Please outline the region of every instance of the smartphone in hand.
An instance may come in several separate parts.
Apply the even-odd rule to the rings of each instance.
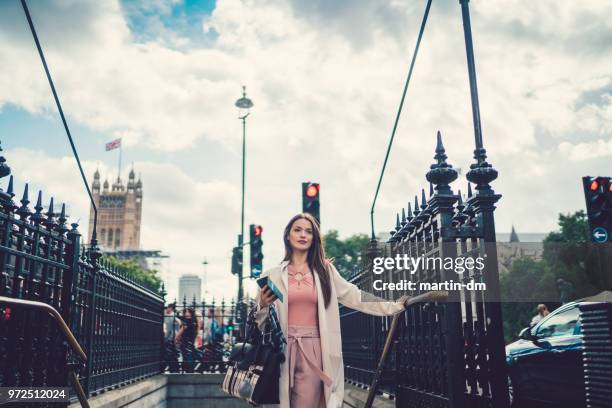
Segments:
[[[260,288],[262,288],[267,284],[277,298],[282,302],[283,302],[283,296],[279,289],[277,287],[268,277],[269,276],[265,276],[258,279],[257,278],[257,283]]]

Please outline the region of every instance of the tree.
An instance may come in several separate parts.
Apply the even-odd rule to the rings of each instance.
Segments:
[[[578,211],[573,214],[559,215],[559,231],[549,233],[543,241],[543,256],[541,261],[525,258],[516,260],[512,265],[508,273],[500,277],[501,292],[503,302],[502,307],[504,322],[504,329],[506,341],[512,341],[521,329],[528,326],[533,316],[538,303],[542,303],[542,299],[559,299],[560,295],[557,283],[560,278],[571,286],[571,295],[569,300],[573,300],[596,294],[603,289],[593,284],[588,273],[588,264],[590,239],[586,215],[583,211]],[[554,310],[561,303],[547,301],[548,310]]]
[[[123,271],[135,282],[153,291],[157,292],[160,288],[162,281],[156,270],[146,269],[141,266],[136,260],[131,258],[127,259],[121,259],[111,256],[104,255],[103,258],[111,267],[115,267]]]
[[[369,243],[369,237],[365,234],[355,234],[343,240],[339,238],[339,234],[337,230],[330,230],[323,238],[326,255],[333,260],[335,266],[343,277],[349,276],[361,267],[362,253]]]

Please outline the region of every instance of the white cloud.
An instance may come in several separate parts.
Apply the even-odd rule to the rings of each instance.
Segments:
[[[375,2],[314,3],[305,8],[291,1],[221,1],[201,29],[219,34],[211,48],[174,49],[163,38],[143,43],[135,42],[117,1],[86,2],[64,1],[32,3],[31,10],[68,118],[97,131],[122,137],[129,148],[142,146],[179,155],[201,140],[222,145],[232,154],[219,172],[228,177],[201,183],[179,162],[139,162],[145,185],[145,219],[143,239],[147,246],[171,251],[175,273],[199,271],[202,256],[218,259],[208,274],[227,281],[228,253],[235,241],[239,181],[227,170],[239,163],[240,127],[233,104],[243,83],[256,104],[248,121],[247,218],[266,226],[266,262],[273,263],[283,253],[276,240],[290,215],[299,210],[299,182],[309,180],[322,182],[322,216],[325,228],[338,228],[342,234],[368,231],[370,206],[423,11],[409,1],[395,1],[387,8]],[[593,167],[604,167],[609,148],[611,101],[603,97],[598,104],[580,102],[585,94],[609,86],[611,57],[605,38],[612,30],[607,26],[608,2],[564,2],[470,1],[485,148],[501,176],[493,185],[504,197],[499,206],[497,228],[503,232],[514,222],[519,231],[548,231],[556,226],[557,213],[582,208],[580,192],[570,195],[558,186],[592,171]],[[472,160],[473,129],[459,4],[433,6],[377,206],[377,226],[384,231],[393,223],[395,213],[426,185],[424,174],[432,160],[436,130],[442,131],[450,163],[466,171]],[[0,107],[11,104],[37,114],[55,114],[47,84],[20,10],[4,2],[0,14]],[[31,179],[60,194],[67,188],[26,166],[13,166],[22,179]],[[68,158],[57,161],[40,153],[39,167],[60,166],[67,176],[74,173]],[[598,147],[597,163],[583,161],[590,147]],[[74,209],[87,208],[82,195],[73,193]],[[465,190],[465,178],[455,185]],[[159,1],[162,13],[167,4]]]
[[[606,140],[599,139],[588,143],[582,143],[572,144],[568,142],[562,142],[559,146],[559,152],[573,161],[577,161],[609,156],[612,156],[612,139]]]
[[[205,257],[209,260],[208,277],[211,281],[223,281],[229,273],[231,246],[235,239],[234,228],[228,228],[227,220],[239,220],[240,198],[237,186],[223,181],[199,182],[174,165],[148,162],[139,162],[136,171],[142,174],[143,186],[143,228],[141,234],[141,248],[146,249],[160,249],[171,256],[169,267],[170,296],[176,296],[176,278],[185,273],[201,273],[201,263]],[[13,149],[5,156],[15,178],[16,201],[20,199],[25,182],[30,183],[29,198],[33,206],[39,189],[43,190],[43,206],[47,207],[51,193],[54,197],[56,206],[64,202],[68,203],[67,211],[70,216],[69,223],[80,220],[80,231],[85,242],[89,242],[87,222],[89,215],[89,198],[78,176],[78,170],[72,157],[53,158],[40,151],[19,148]],[[219,286],[218,295],[233,296],[233,286]],[[94,162],[84,161],[83,166],[88,175],[93,174],[97,166]],[[117,175],[114,171],[103,165],[99,168],[103,181],[107,174]],[[6,190],[6,178],[1,187]]]

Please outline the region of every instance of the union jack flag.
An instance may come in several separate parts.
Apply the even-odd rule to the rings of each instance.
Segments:
[[[107,143],[106,144],[106,151],[110,151],[115,149],[121,146],[121,138],[119,138]]]

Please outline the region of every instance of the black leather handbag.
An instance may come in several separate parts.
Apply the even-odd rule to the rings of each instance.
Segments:
[[[244,342],[235,344],[230,354],[228,368],[222,386],[224,392],[248,402],[252,405],[265,404],[279,404],[279,390],[280,366],[284,361],[284,347],[286,340],[283,336],[274,306],[270,305],[268,311],[268,317],[263,333],[259,330],[255,320],[256,307],[252,307],[247,320],[246,331],[247,335]]]

